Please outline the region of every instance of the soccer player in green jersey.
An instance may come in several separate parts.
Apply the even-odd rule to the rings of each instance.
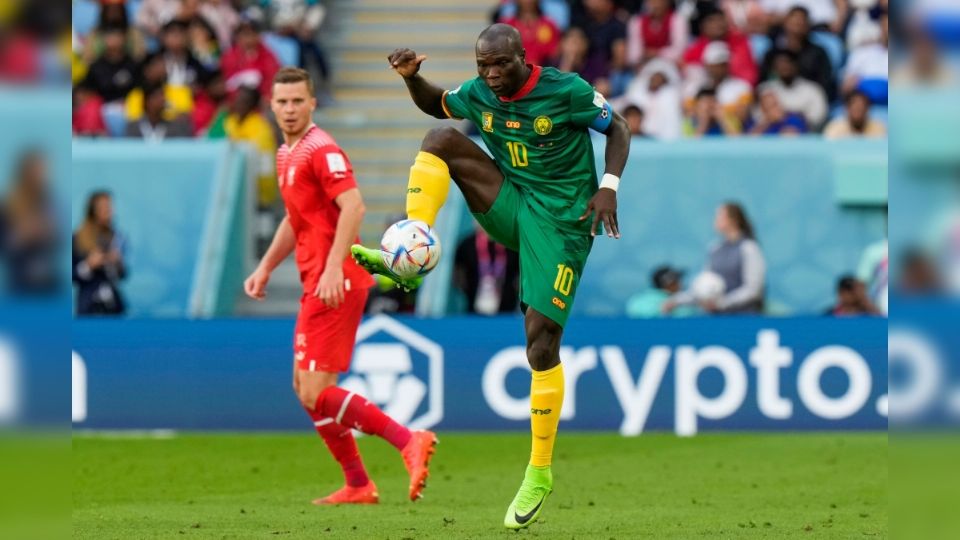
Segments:
[[[476,44],[477,77],[450,91],[438,88],[419,75],[420,64],[427,58],[409,49],[398,49],[388,56],[389,65],[402,76],[417,107],[435,118],[468,119],[476,125],[493,158],[455,128],[447,127],[430,130],[411,169],[407,197],[407,216],[432,225],[447,195],[451,177],[461,190],[473,215],[492,238],[519,253],[521,272],[521,300],[524,307],[528,362],[532,368],[531,399],[532,452],[522,485],[506,512],[505,527],[524,528],[537,519],[553,486],[551,463],[564,392],[564,378],[559,356],[561,338],[593,239],[601,223],[609,237],[619,238],[616,192],[628,155],[630,134],[626,122],[611,110],[605,99],[578,75],[527,64],[519,33],[511,26],[498,23],[482,31]],[[378,250],[352,246],[354,258],[371,272],[389,276],[406,288],[417,287],[419,280],[402,280],[382,264]],[[588,128],[606,134],[605,173],[598,187],[593,148]]]

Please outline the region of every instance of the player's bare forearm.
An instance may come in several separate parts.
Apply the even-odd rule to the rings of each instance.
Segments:
[[[404,79],[406,85],[415,104],[425,113],[439,119],[446,119],[448,118],[443,109],[442,101],[444,90],[434,85],[418,74],[412,76]]]
[[[622,175],[629,153],[631,135],[626,121],[618,114],[614,113],[612,121],[606,133],[607,137],[605,155],[605,173],[612,174],[618,177]]]
[[[336,197],[335,201],[340,210],[333,242],[326,263],[328,267],[335,266],[339,267],[347,257],[350,246],[358,236],[360,228],[365,212],[365,208],[359,189],[354,188],[346,191]]]
[[[272,271],[288,256],[294,251],[296,243],[296,239],[288,218],[285,216],[279,225],[272,241],[267,251],[261,260],[260,266],[268,271]]]

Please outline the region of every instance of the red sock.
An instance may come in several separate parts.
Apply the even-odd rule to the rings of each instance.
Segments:
[[[330,386],[321,393],[316,403],[315,410],[325,416],[333,418],[339,425],[357,429],[365,433],[380,436],[401,451],[411,439],[411,433],[407,428],[399,424],[385,414],[374,404],[357,394],[335,386]]]
[[[307,411],[314,423],[316,431],[323,439],[332,455],[340,464],[344,474],[346,485],[354,487],[361,487],[369,484],[369,479],[360,456],[357,445],[351,430],[338,424],[331,418],[307,409]]]

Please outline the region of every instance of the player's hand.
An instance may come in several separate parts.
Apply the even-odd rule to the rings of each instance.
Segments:
[[[619,239],[620,235],[617,217],[617,205],[616,192],[608,188],[600,188],[590,200],[588,204],[585,212],[578,220],[583,221],[593,214],[593,220],[591,230],[591,235],[596,237],[597,227],[598,223],[602,222],[607,232],[607,236]]]
[[[258,267],[244,282],[244,292],[251,298],[255,300],[262,301],[266,296],[266,287],[270,277],[270,272],[265,269]]]
[[[412,77],[418,73],[421,63],[428,57],[425,55],[417,55],[413,50],[405,48],[395,49],[388,57],[389,66],[406,79]]]
[[[328,265],[319,279],[315,294],[326,306],[336,309],[344,300],[344,279],[342,267],[335,265]]]

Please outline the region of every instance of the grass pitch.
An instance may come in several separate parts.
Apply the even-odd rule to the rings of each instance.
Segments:
[[[684,439],[662,433],[627,439],[614,435],[560,433],[554,465],[555,487],[539,522],[517,533],[502,528],[503,514],[520,484],[529,449],[528,434],[442,434],[424,499],[414,504],[406,500],[407,478],[399,455],[383,441],[366,437],[359,442],[369,473],[380,489],[380,505],[359,507],[313,507],[310,501],[342,485],[342,475],[316,435],[182,435],[166,440],[78,436],[74,438],[73,538],[320,538],[420,539],[425,538],[594,538],[887,538],[887,434],[713,434]]]

